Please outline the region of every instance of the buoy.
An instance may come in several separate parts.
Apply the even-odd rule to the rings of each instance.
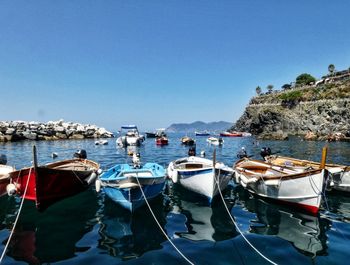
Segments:
[[[203,151],[205,150],[201,151],[200,155],[202,156],[200,157],[205,157],[205,151]]]
[[[93,172],[86,181],[89,186],[95,179],[96,179],[97,175],[95,172]]]
[[[12,183],[11,183],[7,185],[6,188],[6,189],[8,196],[12,196],[16,194],[16,186]]]
[[[59,155],[55,152],[54,151],[51,155],[53,159],[57,157]]]
[[[100,192],[101,188],[101,182],[98,178],[95,182],[95,186],[96,192]]]

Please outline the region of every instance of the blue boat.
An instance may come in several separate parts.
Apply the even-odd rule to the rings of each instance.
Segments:
[[[107,196],[126,209],[132,212],[138,208],[145,204],[145,196],[147,200],[151,200],[161,194],[165,186],[165,179],[166,171],[161,165],[154,163],[147,163],[141,166],[140,164],[135,165],[123,164],[118,164],[102,174],[100,176],[96,183],[96,188],[98,192],[101,186]]]

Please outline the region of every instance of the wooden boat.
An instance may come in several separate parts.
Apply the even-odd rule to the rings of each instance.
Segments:
[[[156,136],[156,132],[145,132],[146,138],[155,138]]]
[[[123,134],[123,130],[127,130],[127,132],[123,135],[117,138],[116,143],[117,145],[121,147],[132,146],[140,146],[143,142],[145,140],[144,136],[140,134],[136,125],[125,125],[121,127],[121,132],[119,133]]]
[[[10,173],[16,170],[15,169],[15,168],[11,166],[0,164],[0,197],[6,194],[7,192],[6,190],[7,186],[10,182]]]
[[[34,145],[33,149],[34,157],[34,166],[11,172],[10,175],[11,183],[8,189],[10,193],[15,193],[29,200],[35,201],[37,209],[40,211],[44,210],[54,203],[77,194],[87,189],[90,184],[94,182],[97,176],[99,168],[99,164],[90,160],[77,158],[50,163],[42,166],[37,166],[36,149]],[[28,187],[25,194],[25,190],[28,182]]]
[[[135,165],[123,164],[118,164],[102,174],[96,182],[96,190],[99,191],[101,187],[110,199],[119,204],[124,208],[132,212],[146,203],[144,199],[143,192],[147,200],[151,200],[161,194],[165,186],[165,169],[157,163],[147,163],[142,166],[134,164]],[[143,193],[142,192],[140,188],[142,187]]]
[[[235,180],[252,193],[264,198],[273,200],[296,207],[314,214],[318,212],[321,202],[322,196],[325,186],[325,181],[328,175],[328,171],[324,169],[302,168],[292,168],[272,165],[267,162],[245,158],[238,161],[234,164],[235,174]]]
[[[350,192],[350,166],[347,166],[335,164],[325,164],[325,168],[330,172],[330,176],[328,186],[332,189],[346,192]],[[311,161],[282,156],[273,155],[265,158],[269,163],[282,166],[291,167],[299,167],[303,168],[308,167],[315,168],[315,169],[320,167],[320,163],[318,162]]]
[[[225,142],[224,141],[220,136],[220,138],[212,137],[208,137],[206,141],[210,144],[213,145],[217,145],[215,146],[221,145]]]
[[[220,162],[214,162],[211,160],[199,157],[193,156],[181,158],[171,162],[168,167],[167,170],[168,175],[173,182],[181,185],[185,188],[192,191],[203,195],[211,202],[213,198],[219,191],[219,189],[222,190],[226,188],[231,178],[233,173],[233,169],[227,166]]]
[[[185,136],[181,138],[181,144],[189,146],[191,146],[195,144],[195,140],[187,136]]]
[[[205,130],[206,131],[199,131],[201,132],[195,131],[195,135],[198,136],[208,136],[211,134],[209,132]]]
[[[226,132],[228,131],[220,133],[220,136],[225,137],[242,137],[243,135],[242,133],[238,132]]]

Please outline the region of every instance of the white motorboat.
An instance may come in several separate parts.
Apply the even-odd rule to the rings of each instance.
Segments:
[[[123,130],[127,130],[127,132],[123,135],[117,138],[116,143],[117,145],[121,147],[132,146],[140,146],[143,142],[145,139],[145,137],[143,135],[139,134],[139,132],[136,125],[125,125],[121,127],[121,134],[123,134]]]
[[[206,141],[209,143],[209,144],[218,146],[223,144],[224,142],[224,140],[220,137],[221,138],[212,137],[208,137]]]
[[[183,158],[171,162],[168,167],[167,170],[168,175],[174,183],[177,183],[181,185],[185,188],[192,191],[206,196],[209,200],[210,203],[213,198],[219,191],[219,189],[222,190],[226,188],[231,178],[233,173],[233,169],[220,162],[216,162],[211,160],[194,156],[191,156]]]

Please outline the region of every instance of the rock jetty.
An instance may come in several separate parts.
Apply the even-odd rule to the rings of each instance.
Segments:
[[[37,122],[31,121],[32,122],[20,121],[0,121],[0,142],[14,141],[29,140],[49,140],[72,139],[99,138],[109,138],[114,137],[113,133],[109,132],[104,128],[97,127],[96,125],[86,125],[78,123],[69,122],[65,122],[62,119],[58,121],[50,121],[46,123]]]

